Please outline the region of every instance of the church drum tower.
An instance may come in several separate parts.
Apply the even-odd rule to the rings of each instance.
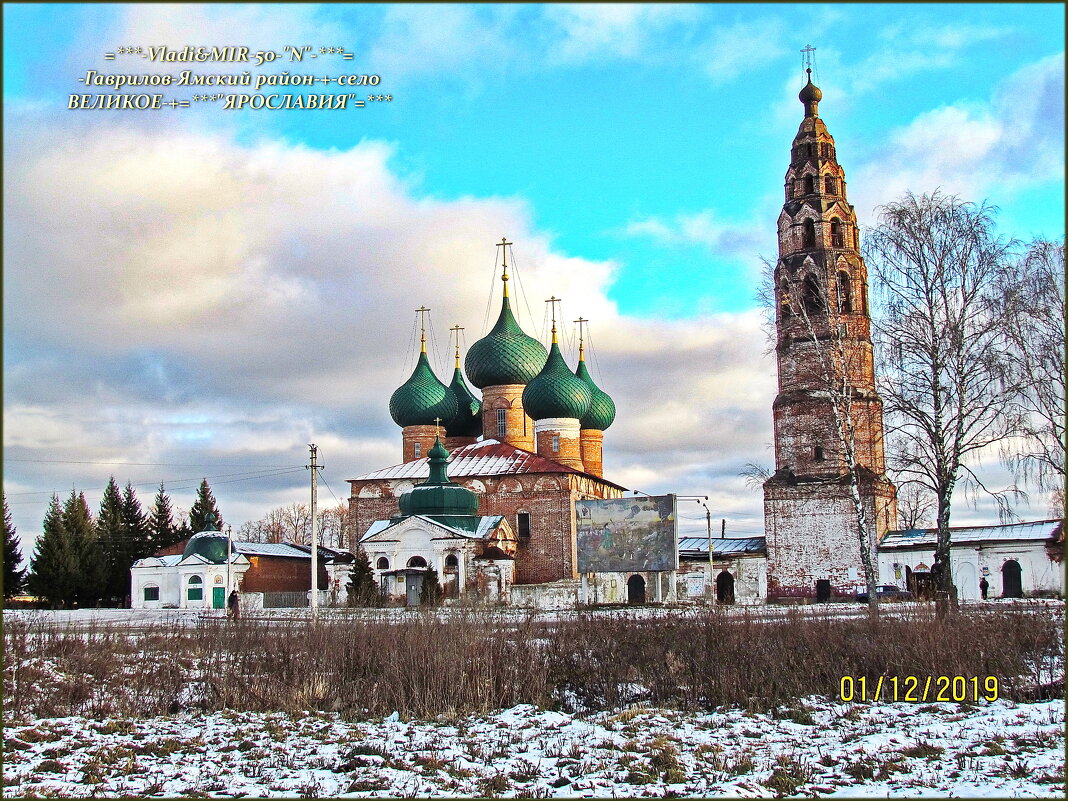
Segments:
[[[896,488],[885,476],[882,403],[875,386],[865,263],[859,254],[859,236],[854,209],[847,201],[844,173],[836,158],[834,141],[817,112],[822,93],[812,82],[810,78],[798,96],[806,111],[793,144],[785,182],[785,203],[778,220],[779,258],[775,269],[778,393],[773,406],[776,471],[764,486],[769,601],[813,599],[820,601],[853,593],[864,581],[856,511],[851,496],[845,448],[830,396],[849,396],[848,404],[837,403],[840,421],[849,418],[852,438],[862,510],[872,539],[872,560],[877,571],[874,545],[896,521]]]

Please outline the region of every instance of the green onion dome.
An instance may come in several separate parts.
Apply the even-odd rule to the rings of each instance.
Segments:
[[[453,377],[448,389],[457,401],[457,413],[446,426],[446,435],[452,437],[478,437],[482,432],[482,404],[471,392],[464,381],[459,362],[459,356],[457,352],[457,361]]]
[[[539,374],[531,380],[524,390],[522,400],[526,414],[535,420],[551,418],[570,418],[581,419],[589,412],[593,397],[592,391],[586,383],[571,372],[563,358],[558,345],[554,329],[553,340],[546,363]]]
[[[195,554],[214,564],[224,564],[226,560],[228,547],[228,538],[216,529],[214,515],[209,513],[205,519],[205,530],[195,534],[188,540],[183,553],[183,559]]]
[[[613,423],[617,409],[612,398],[595,384],[586,366],[580,346],[580,356],[576,376],[590,387],[592,395],[592,400],[589,411],[580,420],[580,428],[604,431]]]
[[[424,346],[416,366],[408,380],[392,394],[389,403],[389,409],[391,416],[397,425],[404,427],[415,425],[435,425],[437,418],[444,424],[456,417],[457,405],[455,396],[434,374],[429,364]]]
[[[525,334],[516,321],[510,309],[506,286],[500,315],[495,325],[488,334],[470,347],[465,360],[466,373],[473,384],[479,388],[503,385],[527,384],[544,366],[547,355],[545,348],[539,341]]]
[[[476,493],[452,482],[447,476],[446,467],[449,453],[438,438],[428,453],[429,468],[430,472],[427,480],[401,496],[399,500],[399,510],[402,515],[455,515],[472,516],[477,513],[479,501]]]

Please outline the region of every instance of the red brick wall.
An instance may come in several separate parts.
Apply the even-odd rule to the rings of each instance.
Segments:
[[[249,556],[250,567],[244,575],[239,589],[243,592],[267,592],[306,591],[311,589],[310,560],[280,557],[262,556]],[[328,588],[328,574],[321,560],[318,566],[318,588],[323,589]]]
[[[534,428],[534,421],[526,415],[522,403],[522,394],[526,385],[518,384],[487,387],[483,390],[483,431],[485,439],[493,439],[531,452],[535,451]],[[497,411],[500,407],[506,410],[506,434],[503,438],[497,434]]]

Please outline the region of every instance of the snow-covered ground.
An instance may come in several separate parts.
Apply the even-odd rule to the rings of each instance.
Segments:
[[[4,731],[4,795],[281,797],[470,796],[576,797],[837,795],[842,796],[1064,797],[1065,702],[950,704],[837,704],[811,697],[773,716],[730,710],[704,715],[649,709],[579,716],[525,706],[453,722],[400,721],[346,722],[324,712],[295,718],[276,714],[184,712],[173,717],[142,720],[63,718],[10,723]]]

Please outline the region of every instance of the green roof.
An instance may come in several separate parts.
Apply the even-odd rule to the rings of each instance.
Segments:
[[[545,348],[540,342],[524,333],[512,315],[509,298],[504,296],[500,316],[489,333],[470,347],[465,360],[466,373],[473,384],[479,388],[503,385],[526,384],[537,375],[545,363],[547,355]]]
[[[458,410],[455,416],[446,426],[446,432],[447,436],[466,437],[478,437],[482,432],[482,404],[471,392],[464,381],[461,370],[458,365],[454,371],[453,378],[448,388],[456,400]]]
[[[455,396],[434,374],[429,364],[426,353],[422,352],[415,368],[408,380],[394,392],[389,401],[389,409],[391,416],[398,426],[405,427],[415,425],[434,425],[437,417],[444,424],[456,417],[457,405]]]
[[[214,564],[225,564],[227,556],[227,537],[216,531],[208,530],[194,535],[189,539],[183,553],[183,559],[195,554]]]
[[[613,423],[616,412],[615,404],[611,397],[597,386],[592,379],[586,366],[584,359],[580,358],[576,374],[579,379],[585,382],[592,392],[592,400],[589,411],[580,419],[580,428],[584,429],[605,430]]]
[[[449,452],[438,438],[428,454],[429,468],[429,476],[427,480],[401,496],[399,500],[399,511],[403,515],[449,516],[453,515],[472,516],[476,514],[479,503],[478,496],[473,492],[449,480],[446,469]]]
[[[586,383],[571,372],[563,358],[558,344],[554,341],[543,369],[526,387],[523,393],[522,400],[525,412],[535,420],[551,418],[582,418],[589,412],[592,401],[592,391]]]

